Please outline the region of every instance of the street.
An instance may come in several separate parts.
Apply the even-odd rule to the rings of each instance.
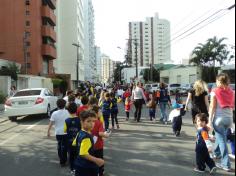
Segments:
[[[105,168],[106,176],[159,176],[183,176],[200,175],[193,172],[195,160],[195,154],[194,150],[195,144],[195,131],[191,121],[189,113],[183,119],[184,123],[180,137],[176,137],[172,134],[171,125],[163,125],[158,122],[154,123],[143,117],[141,123],[132,122],[133,116],[131,111],[131,120],[127,123],[124,118],[124,113],[120,110],[119,118],[121,129],[113,131],[110,138],[105,143],[105,158],[106,164]],[[30,176],[41,176],[45,175],[52,176],[64,176],[69,175],[69,167],[61,168],[58,163],[55,137],[46,138],[48,119],[37,116],[29,116],[20,119],[16,122],[11,122],[7,120],[0,121],[0,170],[1,176]],[[233,172],[229,173],[219,170],[216,175],[235,175]],[[144,117],[147,113],[147,108],[142,112]],[[205,173],[204,175],[209,175],[209,173]],[[234,169],[234,161],[232,165]]]

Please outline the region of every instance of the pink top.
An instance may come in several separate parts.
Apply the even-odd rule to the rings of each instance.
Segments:
[[[231,88],[227,87],[228,88],[223,89],[225,88],[216,88],[212,91],[215,93],[217,101],[221,108],[234,108],[235,104],[235,94],[233,90]]]

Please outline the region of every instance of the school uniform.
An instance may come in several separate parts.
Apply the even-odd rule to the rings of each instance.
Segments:
[[[73,141],[75,140],[77,133],[81,130],[81,126],[80,119],[77,117],[75,117],[71,118],[73,117],[66,119],[65,122],[64,130],[67,134],[68,148],[70,164],[70,168],[73,172],[74,168],[74,161],[76,157],[77,153],[76,147],[72,146]]]
[[[84,158],[83,156],[88,155],[90,155],[95,156],[94,151],[94,145],[93,136],[87,132],[83,130],[81,130],[78,134],[76,138],[73,143],[74,144],[72,145],[77,147],[78,154],[75,160],[74,164],[76,172],[75,173],[76,176],[98,176],[99,168],[96,164]]]

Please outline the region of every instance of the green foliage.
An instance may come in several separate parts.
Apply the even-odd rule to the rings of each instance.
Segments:
[[[17,81],[18,77],[17,75],[18,75],[20,71],[18,67],[15,63],[12,63],[8,64],[8,66],[4,67],[3,66],[0,70],[0,75],[7,76],[11,76],[12,79],[16,81]]]
[[[215,67],[205,67],[207,66],[201,68],[202,74],[202,80],[208,83],[213,82],[215,82],[216,78],[219,68]]]
[[[151,75],[150,74],[151,72],[149,68],[147,69],[145,69],[143,74],[143,78],[145,81],[146,82],[160,82],[160,70],[158,70],[154,68],[152,70],[153,80],[151,80]]]
[[[4,104],[6,99],[6,97],[1,91],[0,93],[0,104]]]
[[[226,38],[222,38],[218,40],[217,37],[213,37],[213,38],[208,39],[205,44],[198,44],[198,46],[194,48],[194,49],[192,52],[193,57],[190,61],[190,63],[192,63],[196,65],[201,66],[215,67],[216,65],[216,63],[219,63],[221,65],[225,64],[224,63],[224,61],[229,61],[235,57],[232,55],[230,55],[230,52],[226,44],[223,44],[223,41],[227,39]]]
[[[52,79],[53,87],[54,88],[59,88],[63,80],[62,79],[54,78]]]

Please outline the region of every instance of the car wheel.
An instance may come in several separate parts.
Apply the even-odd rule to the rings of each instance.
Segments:
[[[49,104],[47,108],[47,113],[45,114],[46,118],[50,118],[51,114],[51,109]]]
[[[17,116],[10,116],[12,117],[8,117],[10,121],[14,122],[17,121]]]

